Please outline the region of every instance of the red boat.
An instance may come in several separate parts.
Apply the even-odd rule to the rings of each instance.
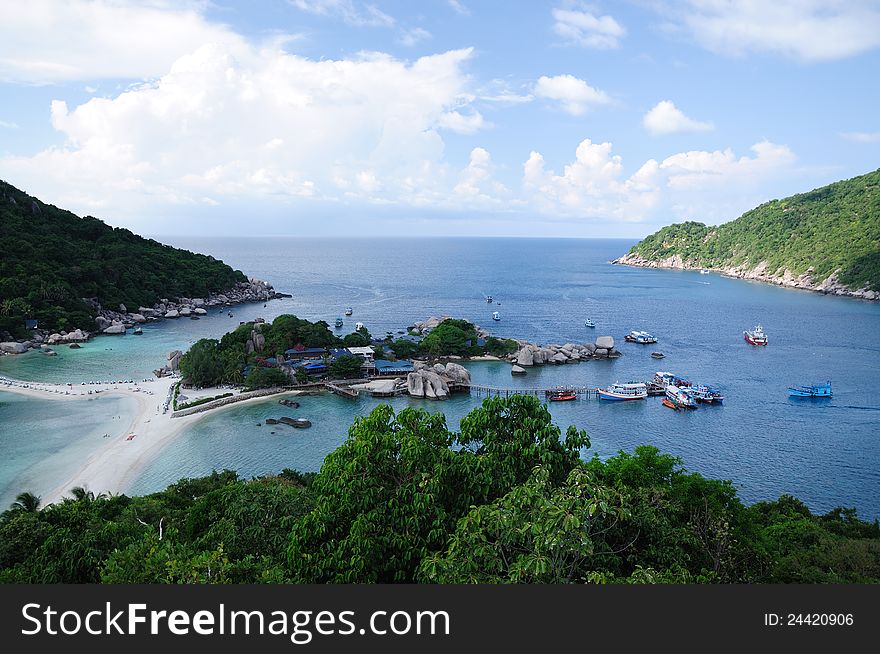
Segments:
[[[752,331],[743,331],[744,340],[752,345],[759,346],[766,346],[768,343],[768,339],[761,325],[757,325]]]
[[[662,402],[663,406],[665,406],[672,409],[677,411],[679,410],[679,406],[675,404],[667,398],[664,398]]]
[[[577,395],[573,392],[569,391],[557,391],[559,392],[554,392],[549,395],[549,400],[553,402],[564,401],[571,401],[577,399]]]

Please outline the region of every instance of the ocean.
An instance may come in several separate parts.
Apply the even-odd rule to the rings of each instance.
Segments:
[[[414,322],[445,314],[474,321],[498,335],[545,343],[585,342],[611,334],[623,356],[614,360],[530,369],[526,377],[511,377],[508,364],[482,361],[467,364],[475,382],[505,387],[542,387],[562,384],[595,385],[651,378],[660,369],[722,389],[726,402],[687,413],[672,412],[651,397],[645,402],[605,403],[594,400],[552,404],[551,412],[563,431],[570,423],[587,430],[593,445],[584,455],[605,457],[648,443],[681,458],[686,469],[714,478],[730,479],[746,503],[792,493],[820,513],[838,506],[855,506],[863,519],[880,515],[880,305],[694,272],[626,268],[607,263],[634,244],[628,240],[527,239],[430,239],[168,238],[167,243],[216,256],[294,297],[262,304],[233,307],[233,318],[217,309],[200,321],[180,320],[145,327],[143,336],[101,337],[74,351],[62,346],[57,357],[32,354],[0,358],[0,375],[59,382],[148,377],[172,349],[183,349],[200,337],[219,337],[243,320],[289,313],[331,324],[350,305],[355,313],[346,319],[346,334],[360,320],[376,335],[404,329]],[[318,470],[324,457],[342,442],[354,416],[366,413],[379,401],[368,398],[349,400],[333,397],[305,397],[297,414],[312,419],[313,428],[293,433],[256,424],[278,413],[277,399],[224,411],[193,426],[160,454],[128,491],[141,493],[160,489],[179,478],[231,467],[246,477],[289,469]],[[458,395],[445,403],[396,397],[391,404],[445,412],[451,428],[481,399]],[[51,431],[41,416],[17,410],[17,422],[27,427],[19,437],[1,411],[6,397],[0,393],[0,426],[6,443]],[[829,380],[835,385],[833,400],[798,400],[787,398],[786,387]],[[765,349],[746,345],[741,332],[761,323],[771,339]],[[15,480],[14,466],[33,470],[40,452],[30,459],[0,462],[0,479]],[[623,335],[635,328],[652,332],[660,342],[645,346],[623,343]],[[649,357],[655,349],[667,354],[661,362]],[[595,330],[583,327],[586,317],[597,323]]]

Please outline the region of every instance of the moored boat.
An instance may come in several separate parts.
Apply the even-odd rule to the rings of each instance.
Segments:
[[[584,323],[585,327],[590,328],[594,328],[596,327],[595,323],[591,319],[587,318]]]
[[[605,388],[598,389],[599,399],[613,401],[639,400],[647,398],[647,387],[645,383],[641,382],[631,382],[629,383],[614,383]]]
[[[689,388],[681,388],[672,384],[667,385],[665,393],[668,400],[680,408],[696,408],[697,403],[693,395],[693,391]]]
[[[352,315],[353,313],[353,308],[351,307],[347,307],[345,311],[345,315],[348,316]]]
[[[693,389],[693,396],[697,402],[708,404],[719,404],[723,402],[724,398],[723,394],[719,391],[705,385],[699,385]]]
[[[666,388],[665,387],[671,384],[680,387],[688,387],[692,386],[691,382],[683,378],[677,376],[669,372],[658,371],[655,374],[653,382]]]
[[[706,275],[710,274],[710,271],[707,269],[701,269],[699,274]]]
[[[496,311],[492,313],[492,319],[495,321],[499,321],[501,320],[500,313]]]
[[[637,331],[632,331],[624,337],[625,341],[640,344],[651,344],[657,342],[657,338],[645,331]]]
[[[576,400],[577,396],[575,392],[570,390],[559,390],[548,393],[548,397],[549,401],[553,402],[568,401]]]
[[[493,298],[491,295],[487,295],[486,299],[487,303],[491,304],[493,302]]]
[[[143,333],[143,331],[141,327],[137,327],[133,330],[133,334],[136,335],[142,335]]]
[[[829,381],[822,384],[818,384],[806,386],[793,387],[789,387],[788,394],[791,397],[822,398],[831,398],[833,395],[831,382]]]
[[[335,326],[338,330],[338,328],[342,328],[344,323],[343,319],[341,317],[337,317],[335,321]]]
[[[661,359],[665,357],[664,353],[657,351],[655,351],[651,353],[651,357],[657,359]]]
[[[745,341],[752,345],[759,346],[766,346],[768,343],[768,338],[761,325],[759,324],[752,330],[743,331],[743,336]]]
[[[662,401],[663,406],[673,409],[677,411],[681,408],[673,402],[667,398],[664,398]]]

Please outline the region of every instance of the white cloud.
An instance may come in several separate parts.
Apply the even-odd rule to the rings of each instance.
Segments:
[[[447,0],[447,4],[458,14],[467,16],[470,15],[470,10],[465,6],[458,0]]]
[[[414,27],[416,28],[407,29],[402,32],[399,38],[399,42],[406,47],[411,47],[424,40],[432,38],[431,32],[419,27]]]
[[[136,79],[156,77],[166,72],[174,61],[197,45],[208,42],[217,43],[229,48],[240,48],[245,44],[240,37],[225,27],[207,22],[201,13],[202,3],[186,2],[172,4],[161,2],[146,4],[123,0],[97,2],[84,0],[55,1],[51,0],[29,0],[25,2],[0,3],[0,81],[35,83],[112,78]]]
[[[486,204],[496,204],[501,201],[499,196],[507,193],[507,189],[501,184],[492,178],[493,168],[490,153],[482,147],[475,147],[470,153],[468,166],[460,173],[459,180],[453,190],[456,195],[467,199],[470,205],[477,201]]]
[[[0,128],[9,129],[18,129],[19,127],[18,123],[0,120]]]
[[[393,17],[383,12],[374,5],[369,3],[360,3],[353,0],[288,0],[290,4],[300,10],[310,14],[336,18],[340,18],[347,24],[354,26],[381,27],[393,27],[396,21]]]
[[[626,29],[609,15],[597,16],[586,7],[574,4],[578,8],[553,8],[552,13],[554,20],[553,31],[567,42],[587,48],[598,49],[610,49],[617,48],[621,39],[626,35]]]
[[[472,134],[487,126],[482,115],[476,110],[469,114],[464,114],[454,110],[442,113],[437,122],[438,126],[460,134]]]
[[[841,137],[852,142],[863,143],[876,143],[880,142],[880,132],[847,132],[841,133]]]
[[[567,74],[551,77],[543,76],[539,78],[534,90],[534,95],[543,98],[558,101],[565,112],[574,115],[581,115],[593,106],[608,104],[611,100],[605,92],[591,87],[583,80]]]
[[[317,61],[282,52],[251,48],[234,50],[210,43],[177,60],[166,74],[153,83],[139,85],[111,98],[93,98],[75,108],[56,100],[51,107],[52,126],[64,136],[65,144],[28,156],[0,157],[0,176],[56,203],[78,211],[91,211],[102,206],[126,207],[133,213],[146,207],[199,204],[206,197],[223,204],[225,198],[276,197],[311,197],[333,201],[348,198],[415,204],[440,204],[457,182],[445,163],[441,128],[470,134],[484,125],[483,117],[469,104],[474,98],[463,68],[473,52],[469,49],[449,51],[408,62],[374,52],[353,59]]]
[[[713,123],[695,120],[688,117],[676,107],[672,101],[662,100],[646,113],[643,119],[643,126],[654,135],[663,135],[681,132],[711,131],[714,127]]]
[[[565,165],[561,174],[547,169],[543,155],[533,151],[523,166],[523,193],[532,205],[548,214],[580,218],[612,219],[636,222],[657,219],[668,221],[670,217],[711,221],[731,219],[772,195],[771,186],[782,178],[793,175],[796,158],[787,146],[764,142],[751,146],[752,156],[736,157],[731,150],[709,152],[695,151],[674,154],[659,162],[651,158],[626,178],[622,158],[612,153],[612,143],[597,143],[585,138],[577,147],[574,161]]]
[[[721,54],[737,56],[753,52],[773,52],[807,62],[834,60],[853,56],[880,47],[880,5],[874,0],[745,0],[733,2],[722,0],[688,0],[684,6],[676,4],[658,4],[673,28],[688,34],[706,49]]]

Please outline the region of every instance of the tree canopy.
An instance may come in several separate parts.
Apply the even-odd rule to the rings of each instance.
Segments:
[[[114,228],[91,216],[80,218],[72,213],[44,203],[0,180],[0,332],[6,331],[15,336],[25,336],[25,319],[35,319],[46,329],[95,329],[95,308],[82,299],[96,299],[101,305],[115,310],[120,303],[135,311],[140,306],[153,306],[160,298],[201,297],[227,289],[246,279],[245,275],[213,257],[175,248],[139,236],[126,229]]]
[[[812,268],[812,278],[817,284],[839,270],[839,281],[853,289],[867,287],[880,291],[880,170],[780,200],[773,200],[747,212],[735,220],[715,227],[692,221],[667,226],[639,242],[629,251],[652,262],[679,255],[689,266],[713,268],[745,266],[751,269],[766,261],[768,273],[782,275],[786,269],[797,276]]]

